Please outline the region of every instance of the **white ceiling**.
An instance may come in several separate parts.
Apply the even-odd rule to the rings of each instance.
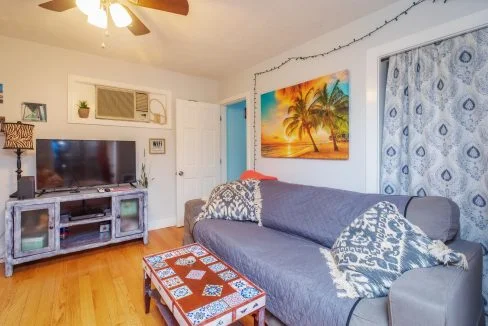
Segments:
[[[391,4],[398,0],[190,0],[190,13],[186,17],[130,5],[133,10],[152,32],[145,36],[134,37],[128,30],[109,27],[110,37],[105,37],[103,31],[86,23],[86,17],[77,8],[61,13],[52,12],[36,6],[45,0],[0,0],[0,34],[13,37],[109,57],[147,64],[185,73],[213,78],[219,78],[252,66],[257,63]],[[103,50],[100,45],[104,39],[107,47]]]

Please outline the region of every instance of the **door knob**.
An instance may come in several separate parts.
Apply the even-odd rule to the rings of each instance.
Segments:
[[[183,176],[184,174],[184,172],[183,171],[179,171],[178,174],[179,176]]]

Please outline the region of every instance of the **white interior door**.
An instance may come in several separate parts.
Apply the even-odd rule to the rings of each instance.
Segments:
[[[184,222],[184,206],[185,202],[192,199],[196,199],[208,196],[211,190],[220,183],[220,105],[198,102],[182,100],[176,99],[176,148],[177,160],[176,164],[177,172],[177,226],[183,226]]]

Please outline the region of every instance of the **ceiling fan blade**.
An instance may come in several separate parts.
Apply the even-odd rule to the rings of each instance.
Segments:
[[[189,5],[187,0],[128,0],[133,4],[144,7],[173,13],[186,16],[189,11]]]
[[[135,36],[139,36],[144,35],[150,33],[150,31],[142,22],[127,6],[123,5],[122,5],[127,11],[131,17],[132,19],[132,23],[128,26],[127,27]]]
[[[50,10],[58,12],[62,12],[73,8],[76,7],[76,1],[74,0],[54,0],[39,4],[40,7]]]

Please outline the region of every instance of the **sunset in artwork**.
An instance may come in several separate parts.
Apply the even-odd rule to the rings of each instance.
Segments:
[[[349,159],[349,74],[346,70],[340,72],[267,93],[261,95],[261,152],[263,157],[276,158],[296,158],[319,159],[345,160]]]

